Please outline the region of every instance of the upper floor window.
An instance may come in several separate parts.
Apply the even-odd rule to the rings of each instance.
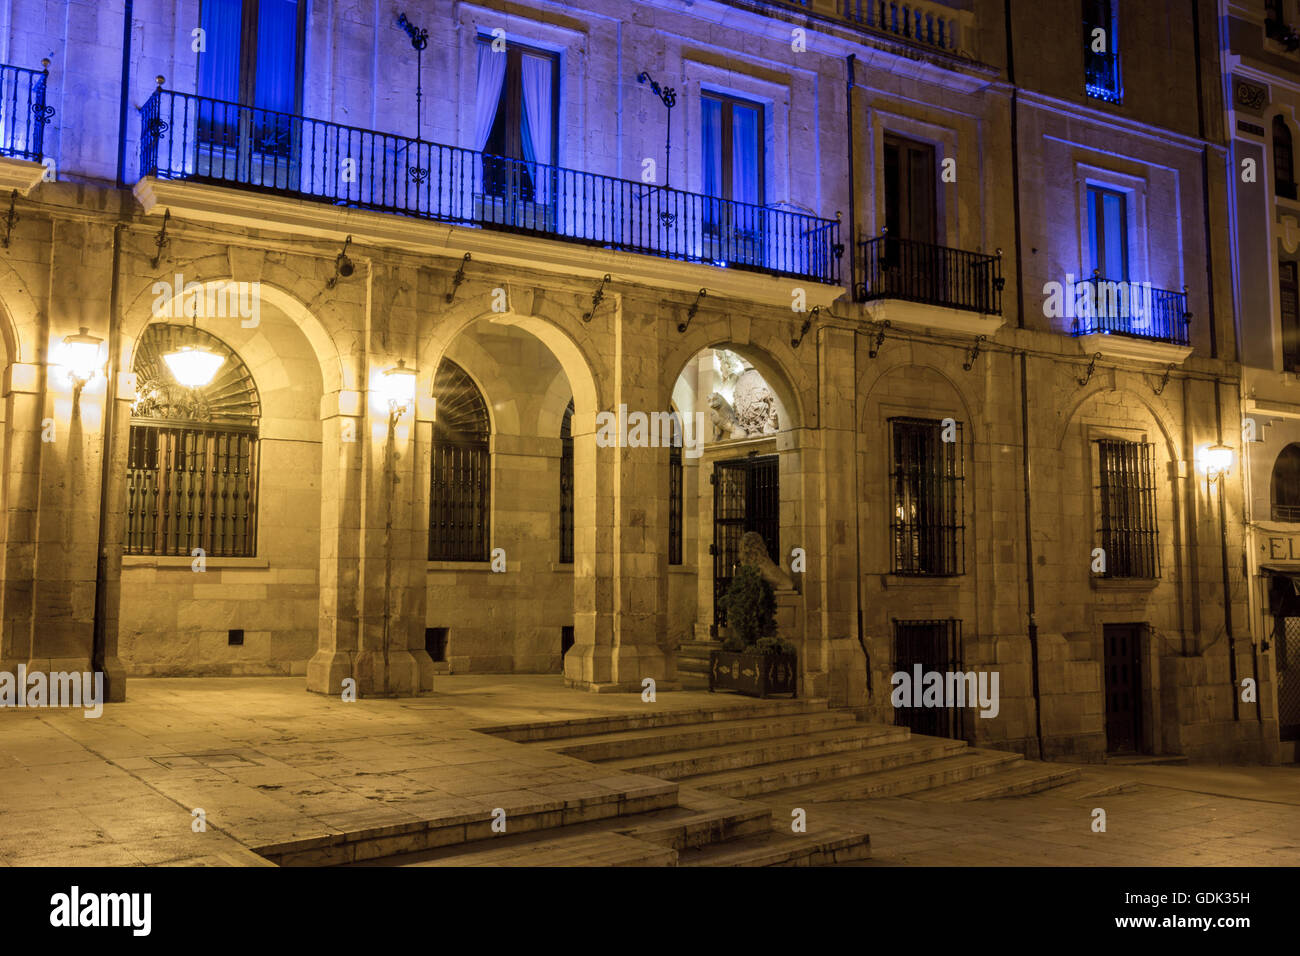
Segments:
[[[935,151],[932,145],[887,134],[884,145],[883,167],[885,202],[885,224],[888,236],[932,244],[936,238],[937,172]]]
[[[475,383],[461,367],[445,358],[436,371],[434,386],[436,417],[432,450],[432,472],[430,506],[429,559],[449,561],[486,561],[489,557],[491,475],[490,450],[490,423],[485,402]]]
[[[1104,577],[1153,579],[1159,576],[1158,541],[1154,471],[1154,446],[1149,443],[1112,439],[1098,439],[1096,443],[1098,455],[1097,462],[1101,546],[1105,557]]]
[[[893,574],[952,576],[964,573],[964,460],[961,424],[957,422],[899,417],[890,419],[892,454],[891,482],[892,496],[891,530],[893,541]]]
[[[704,259],[718,263],[737,262],[758,264],[764,262],[765,223],[763,205],[765,201],[764,164],[764,108],[759,104],[717,93],[706,93],[701,96],[703,193],[723,202],[704,201],[703,217]]]
[[[157,323],[147,327],[137,347],[132,368],[137,377],[137,398],[132,405],[127,457],[126,554],[189,556],[199,547],[210,557],[248,557],[256,555],[256,522],[258,506],[258,427],[261,405],[251,374],[237,355],[222,340],[194,327]],[[188,388],[177,383],[163,357],[183,346],[198,345],[225,358],[212,382],[200,388]]]
[[[558,130],[558,55],[510,42],[503,50],[494,49],[492,37],[479,37],[477,52],[477,80],[474,148],[499,159],[483,160],[483,193],[488,196],[521,198],[541,203],[548,201],[551,193],[548,175],[533,164],[556,165]]]
[[[1272,521],[1300,522],[1300,445],[1294,443],[1287,446],[1278,457],[1272,472],[1271,485]]]
[[[250,106],[270,112],[254,112],[250,118],[238,110],[219,104],[201,103],[196,117],[198,138],[204,143],[281,155],[289,153],[295,131],[290,117],[301,112],[307,0],[202,0],[200,11],[204,48],[198,55],[197,93],[200,97]]]
[[[1266,37],[1283,45],[1288,52],[1293,52],[1300,48],[1300,36],[1287,19],[1287,4],[1282,0],[1265,0],[1265,33]]]
[[[1297,265],[1295,261],[1284,260],[1279,262],[1279,299],[1283,361],[1283,371],[1300,372],[1300,282],[1297,275]]]
[[[1087,205],[1089,246],[1087,267],[1090,274],[1114,281],[1128,280],[1127,197],[1120,192],[1095,186],[1088,186],[1086,199]]]
[[[200,23],[204,33],[204,49],[198,55],[198,95],[289,113],[299,112],[301,104],[304,35],[307,3],[299,0],[201,0]]]
[[[1117,43],[1118,3],[1114,0],[1083,0],[1083,32],[1086,94],[1090,97],[1117,104],[1121,102],[1123,94],[1119,55]]]
[[[1294,173],[1293,139],[1289,126],[1283,117],[1279,115],[1274,117],[1272,124],[1275,194],[1293,200],[1297,198],[1297,191]]]

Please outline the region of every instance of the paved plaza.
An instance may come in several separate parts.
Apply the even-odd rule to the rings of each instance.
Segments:
[[[0,710],[0,861],[7,865],[271,865],[262,854],[296,853],[295,863],[311,863],[313,850],[358,830],[383,837],[394,854],[409,828],[437,820],[471,828],[495,807],[514,818],[583,812],[608,798],[648,807],[677,785],[651,777],[625,773],[485,733],[474,728],[676,709],[746,707],[749,698],[700,692],[665,692],[651,705],[635,694],[599,695],[566,689],[556,676],[464,676],[442,677],[433,696],[398,700],[365,699],[350,703],[305,692],[299,678],[134,679],[124,704],[109,705],[99,719],[85,719],[80,711]],[[809,833],[824,825],[849,825],[870,831],[872,865],[1300,865],[1300,767],[1089,767],[1078,783],[1032,796],[953,803],[917,797],[809,804]],[[1107,814],[1106,833],[1092,832],[1092,811],[1100,806]],[[599,863],[570,855],[568,863]],[[774,817],[790,810],[773,804]]]

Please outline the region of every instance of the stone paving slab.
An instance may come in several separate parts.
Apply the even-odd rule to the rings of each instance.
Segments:
[[[674,786],[653,778],[624,774],[477,732],[479,726],[695,708],[719,703],[716,696],[697,693],[662,694],[654,705],[642,702],[639,694],[593,695],[567,690],[557,677],[467,677],[440,677],[434,696],[405,700],[365,699],[350,703],[305,692],[300,678],[131,679],[126,703],[108,706],[100,718],[87,720],[80,711],[0,709],[0,863],[7,865],[268,865],[252,848],[333,845],[347,834],[369,831],[425,833],[433,822],[467,834],[500,806],[509,814],[553,815],[556,824],[614,812],[615,806],[654,806],[675,793]],[[196,807],[206,814],[206,832],[191,830]],[[723,707],[745,703],[723,698]]]

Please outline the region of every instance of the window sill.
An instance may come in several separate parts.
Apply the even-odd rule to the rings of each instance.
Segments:
[[[1161,583],[1159,578],[1114,578],[1092,575],[1090,580],[1093,588],[1103,590],[1117,590],[1148,591],[1153,590]]]
[[[428,561],[427,568],[428,572],[447,571],[476,571],[491,572],[491,561]]]
[[[553,572],[562,573],[573,573],[574,569],[574,564],[571,562],[552,562],[549,569]]]
[[[697,568],[693,565],[682,564],[680,565],[668,565],[669,574],[688,574],[693,575],[697,573]]]
[[[956,589],[961,586],[964,575],[901,575],[890,573],[880,575],[882,587],[886,589],[898,587],[906,588],[911,587],[949,588]]]
[[[129,555],[122,555],[122,568],[191,569],[196,558],[187,556]],[[206,569],[266,569],[270,567],[268,559],[255,557],[206,557],[204,560]]]

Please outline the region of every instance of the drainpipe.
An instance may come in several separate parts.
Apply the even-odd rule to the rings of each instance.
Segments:
[[[107,639],[107,588],[109,491],[113,461],[116,396],[118,381],[117,359],[120,342],[120,279],[121,239],[125,224],[119,221],[114,227],[109,312],[108,355],[106,378],[105,406],[102,421],[100,482],[91,662],[92,673],[104,673],[104,701],[112,698],[111,678],[105,671]]]
[[[1027,353],[1020,350],[1020,400],[1022,451],[1022,471],[1025,549],[1025,574],[1027,593],[1027,633],[1031,657],[1031,683],[1035,717],[1035,731],[1039,759],[1044,759],[1044,743],[1042,727],[1038,629],[1036,618],[1036,589],[1035,584],[1030,473],[1029,406],[1027,380]],[[1012,17],[1012,0],[1005,0],[1004,7],[1008,80],[1012,87],[1010,109],[1010,125],[1017,309],[1018,328],[1026,328],[1022,254],[1022,235],[1019,164],[1018,119],[1018,91],[1015,85],[1014,36]]]
[[[850,301],[856,296],[856,212],[854,120],[853,109],[853,91],[855,84],[855,72],[856,54],[849,54],[846,59],[847,74],[846,85],[846,122],[849,195],[848,201],[849,211],[848,235],[850,256]]]
[[[132,42],[132,30],[133,0],[125,0],[123,31],[121,81],[119,103],[118,156],[116,186],[123,189],[126,185],[126,164],[127,142],[129,76]]]

